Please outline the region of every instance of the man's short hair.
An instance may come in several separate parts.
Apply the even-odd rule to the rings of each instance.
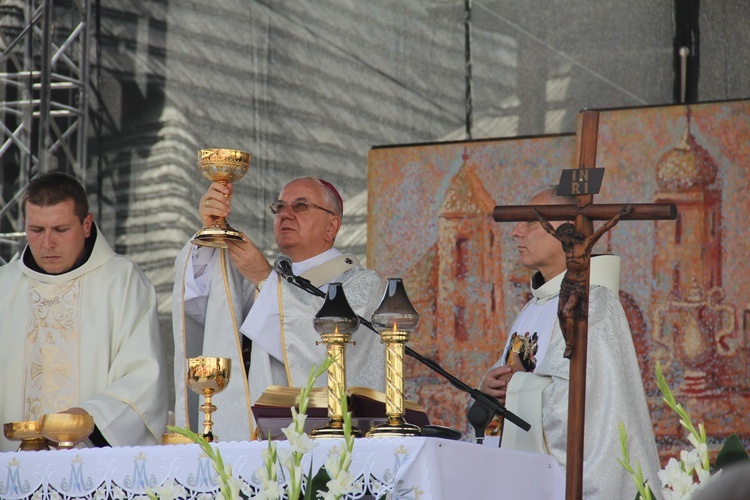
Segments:
[[[319,185],[323,194],[325,201],[325,205],[336,215],[341,218],[343,218],[343,202],[341,196],[332,184],[319,178],[307,176],[297,178],[289,183],[300,180],[309,180]]]
[[[74,204],[74,212],[82,223],[90,211],[87,196],[83,187],[77,179],[70,175],[62,172],[49,172],[35,177],[31,180],[22,198],[21,205],[22,212],[25,218],[27,202],[39,206],[51,206],[72,199]]]
[[[576,203],[576,199],[575,195],[558,195],[557,193],[559,186],[556,184],[547,184],[536,189],[533,193],[532,197],[544,193],[550,193],[551,197],[555,204],[566,205],[570,204],[575,205]]]

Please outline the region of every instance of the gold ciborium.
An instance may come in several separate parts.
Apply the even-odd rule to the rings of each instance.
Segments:
[[[314,319],[314,328],[320,335],[327,348],[328,357],[334,360],[327,370],[328,389],[327,393],[329,422],[325,425],[311,430],[310,438],[344,438],[344,418],[341,400],[342,394],[346,394],[346,345],[351,342],[352,334],[357,330],[360,320],[349,304],[345,296],[342,284],[337,281],[329,285],[326,296],[326,300]],[[354,437],[362,437],[362,431],[353,426],[351,430]]]
[[[211,401],[213,395],[225,389],[229,382],[231,369],[231,359],[219,357],[197,357],[188,359],[187,383],[191,390],[196,393],[204,396],[205,400],[204,404],[200,406],[200,410],[204,412],[203,437],[209,442],[218,441],[218,437],[213,436],[211,414],[218,409]]]
[[[67,449],[72,448],[87,438],[94,431],[94,421],[93,416],[86,414],[56,413],[42,415],[39,421],[42,435],[48,440],[57,443],[58,449]]]
[[[421,430],[419,426],[406,422],[404,418],[405,411],[404,394],[404,367],[405,345],[410,338],[410,334],[419,324],[419,315],[410,302],[406,293],[402,280],[398,278],[388,278],[387,287],[381,303],[372,316],[372,323],[380,332],[381,340],[386,346],[386,407],[387,421],[382,424],[375,426],[367,433],[367,437],[392,437],[417,436],[421,434]]]
[[[199,169],[205,177],[213,182],[228,183],[233,183],[242,178],[248,170],[251,157],[249,153],[232,149],[216,149],[203,149],[198,151],[198,165]],[[199,231],[192,241],[194,244],[218,248],[227,248],[226,240],[242,241],[242,236],[240,232],[230,226],[225,217],[218,217],[214,224]]]
[[[21,422],[12,422],[4,424],[4,434],[7,439],[12,440],[19,440],[22,441],[17,451],[28,451],[49,450],[46,440],[42,434],[39,421],[23,421]]]

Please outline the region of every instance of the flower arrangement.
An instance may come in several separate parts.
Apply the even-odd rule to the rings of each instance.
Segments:
[[[209,443],[201,436],[186,428],[168,427],[170,431],[183,435],[198,444],[211,461],[214,470],[217,474],[222,497],[226,500],[236,500],[246,498],[261,500],[304,499],[338,500],[344,495],[358,491],[362,487],[348,471],[351,462],[354,442],[351,414],[348,410],[346,394],[341,393],[341,404],[344,417],[344,439],[331,449],[323,467],[312,478],[312,461],[306,477],[302,470],[303,457],[317,445],[304,431],[307,408],[314,381],[327,370],[334,360],[329,358],[319,366],[313,366],[308,377],[307,384],[300,392],[299,411],[291,406],[292,418],[291,424],[282,430],[288,441],[290,447],[278,449],[276,444],[269,437],[267,441],[268,447],[262,452],[264,465],[255,472],[261,483],[261,489],[255,493],[245,491],[241,480],[233,476],[231,467],[223,462],[220,451]],[[156,500],[158,496],[149,490],[148,495],[152,500]]]
[[[712,471],[708,449],[706,432],[703,423],[699,423],[697,429],[693,424],[689,414],[675,398],[663,374],[660,363],[657,362],[655,370],[658,387],[664,401],[678,416],[681,426],[688,431],[688,440],[693,447],[690,451],[681,450],[680,459],[670,458],[665,468],[657,473],[661,483],[661,494],[665,500],[688,500],[712,479],[719,476],[722,469],[737,461],[750,459],[750,457],[736,434],[732,434],[725,442],[718,455]],[[619,462],[633,477],[638,490],[636,499],[652,500],[655,496],[643,476],[640,463],[635,467],[631,465],[627,444],[627,433],[622,421],[619,427],[622,457]]]

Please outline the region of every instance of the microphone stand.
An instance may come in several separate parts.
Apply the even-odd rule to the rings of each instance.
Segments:
[[[503,417],[510,422],[516,425],[525,431],[529,431],[531,425],[507,409],[494,397],[468,385],[441,367],[437,362],[418,353],[412,349],[407,345],[405,345],[405,353],[425,365],[445,378],[456,388],[467,393],[479,404],[487,408],[495,414]],[[288,282],[313,295],[324,298],[326,294],[321,290],[313,285],[310,281],[289,271],[281,272],[277,270]],[[358,316],[360,323],[376,333],[379,334],[370,321]]]

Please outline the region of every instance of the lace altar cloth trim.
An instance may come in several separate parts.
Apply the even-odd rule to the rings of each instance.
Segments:
[[[386,494],[393,499],[495,498],[501,484],[510,498],[564,498],[564,477],[557,463],[550,456],[504,450],[458,441],[448,441],[436,438],[383,438],[356,440],[350,472],[360,479],[361,489],[347,499],[380,498]],[[74,499],[146,499],[147,488],[161,499],[207,499],[220,498],[217,478],[209,460],[196,444],[181,445],[39,451],[0,454],[0,499],[63,500]],[[242,492],[247,499],[259,490],[260,481],[256,471],[263,466],[262,452],[268,445],[264,442],[231,442],[217,445],[225,462],[243,482]],[[315,448],[304,457],[302,470],[308,472],[312,458],[314,472],[323,465],[330,449],[338,440],[320,440]],[[512,482],[520,485],[518,496],[514,496]],[[287,441],[277,441],[279,449],[288,447]],[[527,481],[518,481],[519,475],[529,476]]]

